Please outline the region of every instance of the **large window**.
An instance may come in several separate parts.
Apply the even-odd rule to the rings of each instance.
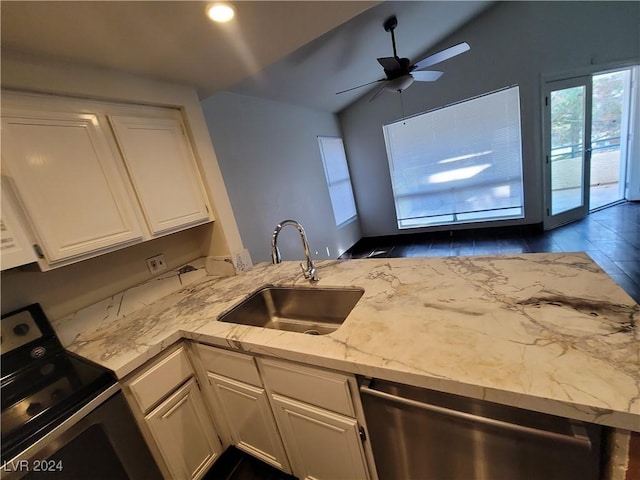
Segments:
[[[325,137],[319,136],[318,140],[324,168],[335,220],[337,226],[341,226],[356,217],[356,210],[343,142],[341,138],[333,137]]]
[[[523,218],[523,195],[519,89],[515,86],[383,126],[395,202],[397,220],[399,229],[482,221]]]

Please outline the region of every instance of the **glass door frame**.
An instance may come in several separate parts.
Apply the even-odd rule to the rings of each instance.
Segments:
[[[578,76],[556,80],[549,80],[544,82],[543,101],[543,145],[545,173],[544,178],[544,196],[545,202],[544,229],[548,230],[586,217],[589,212],[589,205],[591,145],[592,97],[592,74]],[[578,206],[556,214],[552,214],[552,199],[551,138],[551,92],[580,86],[584,87],[584,106],[582,142],[582,204]]]

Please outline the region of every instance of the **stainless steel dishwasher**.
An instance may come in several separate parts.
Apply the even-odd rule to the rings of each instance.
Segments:
[[[380,480],[572,480],[597,480],[600,476],[600,441],[604,430],[600,426],[497,404],[389,382],[365,379],[361,381],[360,390],[371,443]]]

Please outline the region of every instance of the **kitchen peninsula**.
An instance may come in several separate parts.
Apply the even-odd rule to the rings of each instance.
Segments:
[[[251,270],[229,278],[207,278],[94,331],[80,332],[67,346],[69,350],[114,370],[121,379],[182,338],[242,351],[383,379],[633,431],[640,431],[640,313],[638,305],[584,253],[549,254],[545,253],[507,256],[381,259],[318,262],[319,286],[354,286],[364,288],[364,295],[338,330],[328,335],[314,336],[215,321],[218,317],[264,285],[310,285],[302,276],[297,262],[285,262],[279,265],[259,264]]]

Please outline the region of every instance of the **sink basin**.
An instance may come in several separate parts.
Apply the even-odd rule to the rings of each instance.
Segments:
[[[363,294],[364,290],[360,288],[335,288],[285,287],[270,286],[259,289],[248,298],[221,317],[219,321],[315,335],[321,335],[333,332],[342,324]]]

